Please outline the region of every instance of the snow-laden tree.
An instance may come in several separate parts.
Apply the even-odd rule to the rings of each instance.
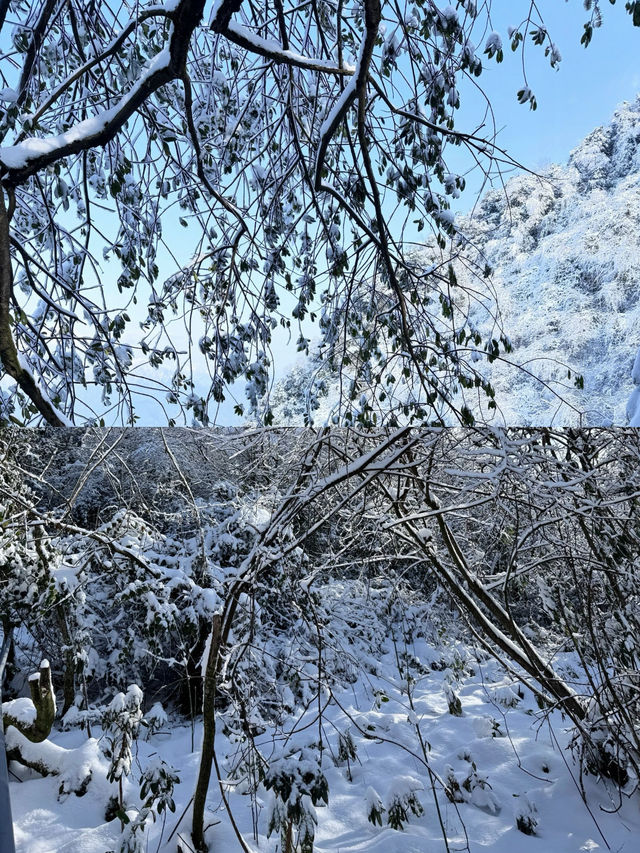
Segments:
[[[35,497],[16,469],[16,452],[11,439],[4,436],[0,439],[0,627],[3,639],[9,642],[10,660],[13,661],[12,636],[17,628],[33,628],[37,620],[33,615],[51,606],[55,597],[51,568],[56,559],[55,550],[47,533],[33,509]]]
[[[0,22],[4,58],[0,76],[0,356],[6,378],[2,386],[2,418],[62,425],[117,413],[123,422],[133,423],[137,394],[151,395],[174,416],[176,404],[203,424],[234,380],[245,381],[249,408],[255,410],[269,389],[273,373],[271,349],[278,335],[293,335],[299,350],[308,353],[315,320],[320,337],[320,356],[343,376],[341,415],[347,423],[399,414],[439,423],[451,412],[465,423],[473,417],[456,390],[494,395],[475,358],[498,358],[510,344],[498,325],[485,341],[468,317],[473,300],[496,312],[483,276],[490,273],[458,234],[449,201],[463,191],[466,180],[446,165],[451,147],[467,149],[469,163],[491,174],[511,160],[496,144],[495,127],[465,125],[458,117],[465,80],[475,81],[488,63],[501,62],[505,49],[523,52],[532,41],[555,68],[561,56],[534,3],[515,3],[508,41],[492,30],[491,1],[403,0],[399,2],[327,0],[259,6],[238,0],[99,3],[76,0],[2,0]],[[413,247],[430,230],[441,255],[428,269],[414,260]],[[472,266],[477,278],[474,288],[460,289],[449,261],[454,255]],[[601,19],[600,2],[589,2],[583,41],[587,45]],[[533,109],[537,99],[524,78],[516,95]],[[625,3],[635,25],[640,23],[638,3]],[[270,418],[268,399],[260,414]]]
[[[415,440],[405,460],[404,485],[392,490],[384,477],[377,481],[395,520],[390,521],[408,555],[422,556],[422,567],[452,599],[480,644],[492,655],[499,657],[537,694],[541,707],[560,706],[573,722],[586,769],[607,776],[623,787],[640,766],[640,744],[637,726],[640,679],[637,645],[640,580],[638,573],[638,439],[637,430],[544,430],[440,432],[436,441]],[[582,675],[563,673],[553,661],[559,650],[569,650],[579,658]]]
[[[114,515],[82,528],[72,517],[72,503],[95,495],[89,476],[114,464],[109,454],[122,453],[112,471],[134,469],[137,449],[129,445],[96,442],[98,431],[87,431],[77,485],[55,476],[57,499],[45,511],[24,488],[18,473],[43,489],[50,475],[52,445],[39,441],[29,456],[30,431],[10,430],[23,441],[0,485],[4,502],[21,524],[11,529],[28,542],[37,528],[52,542],[49,572],[60,598],[34,600],[19,636],[20,656],[46,653],[55,672],[70,671],[78,693],[65,726],[100,719],[96,706],[135,680],[152,702],[158,693],[172,714],[190,709],[171,682],[188,684],[192,718],[203,710],[203,741],[192,815],[193,847],[206,851],[207,795],[213,774],[224,803],[232,779],[252,796],[257,828],[260,781],[269,780],[273,796],[264,828],[280,833],[283,846],[313,843],[315,789],[321,804],[314,758],[329,752],[323,718],[328,703],[340,702],[340,688],[377,672],[382,648],[391,640],[410,711],[413,673],[428,673],[429,662],[412,656],[410,637],[455,629],[477,644],[478,660],[496,657],[511,679],[494,697],[505,708],[520,702],[522,691],[537,698],[541,719],[559,708],[571,724],[580,765],[628,792],[639,772],[640,622],[638,430],[420,430],[407,426],[374,430],[247,430],[217,433],[211,439],[235,461],[235,483],[210,481],[209,494],[193,499],[207,473],[185,450],[174,468],[173,490],[188,521],[177,525],[174,503],[146,499],[157,488],[155,463],[138,470],[140,485]],[[434,796],[495,810],[482,768],[470,767],[433,778]],[[369,820],[399,827],[413,814],[411,795],[419,788],[399,782],[384,801],[374,792],[366,798]],[[455,662],[442,680],[444,705],[453,716],[465,712]],[[355,760],[347,729],[334,732],[332,750],[339,764]],[[407,717],[421,754],[417,762],[430,774],[429,752],[416,713]],[[312,708],[316,723],[299,728],[302,740],[289,743],[291,721],[299,708]],[[201,442],[206,431],[167,431],[167,448]],[[516,817],[522,831],[535,830],[535,816],[523,803]],[[229,755],[215,754],[216,731],[234,745]],[[500,721],[488,720],[488,737],[498,732]],[[146,719],[162,719],[163,712],[152,708]],[[79,446],[66,446],[74,459]]]
[[[634,389],[631,394],[627,403],[626,414],[629,426],[634,427],[640,426],[640,406],[638,405],[640,401],[640,349],[635,357],[632,369],[631,376],[634,385]]]

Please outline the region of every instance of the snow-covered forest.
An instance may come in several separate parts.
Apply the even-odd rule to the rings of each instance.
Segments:
[[[637,853],[640,842],[640,350],[639,251],[640,100],[623,101],[610,73],[640,30],[640,1],[554,0],[67,0],[0,0],[0,853],[573,853],[600,850]],[[496,80],[507,85],[522,137],[550,88],[541,74],[558,81],[556,109],[590,116],[600,76],[616,91],[617,112],[556,164],[522,162],[506,144]],[[563,50],[568,38],[594,59],[595,75],[565,88]]]
[[[573,33],[553,32],[545,22],[543,2],[461,1],[320,0],[262,7],[240,0],[96,3],[92,0],[1,0],[0,5],[0,330],[0,422],[21,425],[135,425],[142,412],[155,424],[212,425],[224,403],[228,420],[247,415],[268,425],[275,421],[271,398],[279,359],[296,350],[335,377],[333,418],[338,425],[367,427],[411,419],[425,425],[539,422],[540,408],[535,403],[514,422],[510,385],[503,410],[491,366],[515,364],[536,377],[543,396],[550,371],[512,352],[514,342],[502,312],[488,248],[454,215],[470,176],[476,188],[501,190],[511,171],[532,169],[501,145],[500,122],[482,82],[504,74],[522,115],[539,107],[530,73],[553,75],[563,66],[561,44],[569,39],[591,50],[610,21],[622,21],[627,31],[640,25],[638,2],[576,2]],[[303,391],[302,416],[309,422],[325,380],[312,370]],[[569,390],[584,383],[561,360]],[[571,286],[571,277],[559,275],[555,287]]]
[[[638,666],[640,439],[636,430],[487,430],[303,431],[257,430],[94,430],[4,431],[1,462],[0,617],[6,639],[3,708],[16,843],[19,853],[133,851],[415,851],[636,850],[640,826],[638,807],[640,674]]]

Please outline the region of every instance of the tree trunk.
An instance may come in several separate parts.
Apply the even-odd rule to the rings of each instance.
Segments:
[[[208,849],[204,837],[204,815],[206,800],[212,768],[215,736],[215,702],[220,650],[222,619],[221,615],[217,614],[213,616],[211,636],[204,676],[203,697],[203,723],[204,727],[199,772],[194,795],[192,829],[192,839],[197,853],[207,853]]]
[[[63,428],[66,424],[49,400],[44,396],[39,386],[30,373],[23,367],[13,338],[12,319],[10,311],[13,292],[13,273],[10,246],[9,213],[6,208],[3,191],[0,187],[0,361],[7,375],[16,381],[22,390],[29,398],[45,421],[52,426]]]
[[[43,660],[40,666],[40,671],[29,677],[29,686],[31,694],[31,698],[36,710],[36,717],[31,723],[27,723],[12,716],[10,712],[3,712],[3,719],[5,730],[9,726],[13,726],[29,741],[33,743],[42,743],[50,734],[56,711],[55,697],[52,684],[49,661]]]
[[[29,723],[18,719],[7,711],[1,715],[6,732],[6,757],[32,769],[44,776],[53,775],[63,775],[59,794],[64,795],[72,792],[81,797],[85,793],[91,777],[91,769],[82,777],[72,773],[67,780],[64,775],[74,763],[68,761],[68,755],[74,752],[48,742],[46,749],[39,749],[31,745],[43,743],[50,734],[55,715],[56,708],[49,663],[45,660],[41,664],[39,672],[30,676],[29,683],[31,698],[36,710],[35,719]]]
[[[69,632],[65,613],[62,605],[58,605],[56,609],[57,619],[64,645],[64,655],[65,665],[63,681],[63,706],[61,714],[64,716],[75,701],[75,684],[76,664],[75,653],[71,636]]]
[[[4,661],[4,666],[0,666],[0,677],[2,680],[0,687],[0,696],[11,682],[13,677],[17,671],[15,663],[15,644],[13,640],[13,632],[14,628],[7,616],[1,618],[3,637],[9,638]]]

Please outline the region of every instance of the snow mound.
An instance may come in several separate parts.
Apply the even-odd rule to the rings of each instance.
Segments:
[[[59,798],[64,798],[72,792],[80,796],[84,794],[93,775],[106,775],[106,765],[98,746],[98,741],[94,738],[89,738],[77,748],[69,749],[58,745],[49,740],[38,743],[32,743],[13,727],[9,727],[6,734],[6,743],[8,751],[17,748],[24,759],[34,765],[38,765],[57,776],[59,787]]]
[[[3,715],[8,715],[20,723],[29,726],[36,722],[36,709],[31,699],[27,697],[21,697],[19,698],[2,703],[2,711]]]

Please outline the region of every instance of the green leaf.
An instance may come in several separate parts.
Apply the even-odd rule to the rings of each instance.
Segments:
[[[475,419],[473,414],[467,406],[463,406],[460,412],[463,424],[466,426],[473,426],[475,423]]]
[[[630,2],[626,3],[626,9],[631,16],[632,14],[633,25],[639,27],[640,27],[640,0],[635,0],[635,2]]]

